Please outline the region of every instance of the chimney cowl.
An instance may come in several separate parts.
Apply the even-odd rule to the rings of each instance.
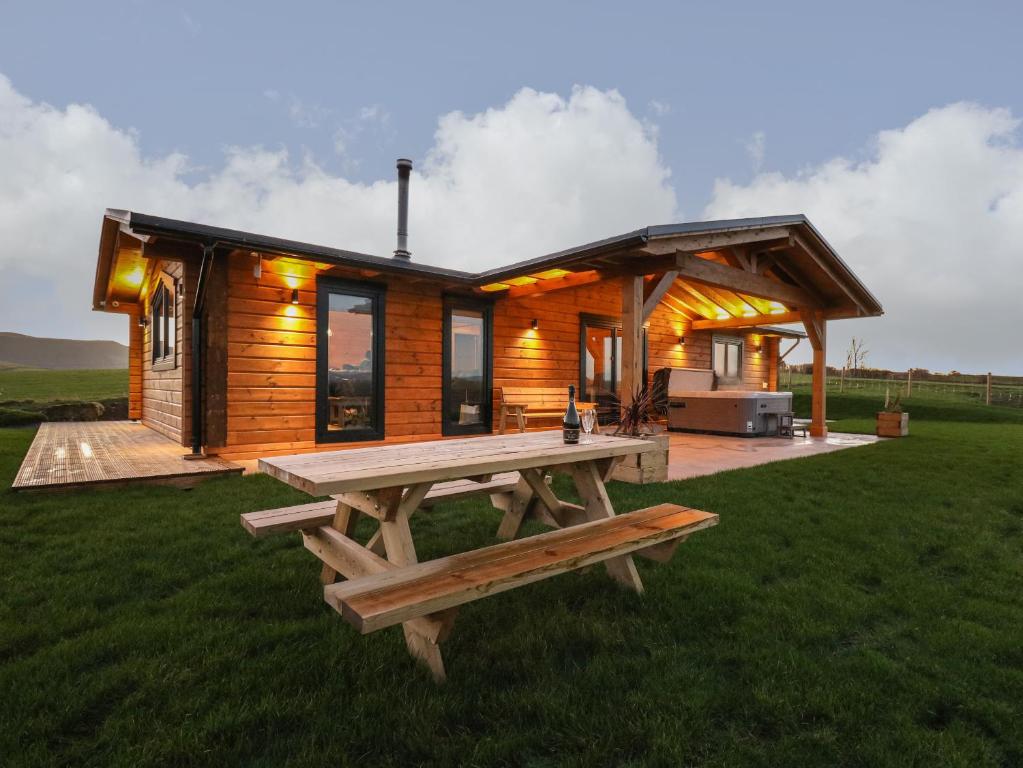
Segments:
[[[396,163],[398,174],[398,212],[397,235],[397,247],[393,254],[394,258],[406,261],[410,260],[411,255],[408,249],[408,215],[409,183],[411,171],[413,165],[411,160],[406,158],[399,158]]]

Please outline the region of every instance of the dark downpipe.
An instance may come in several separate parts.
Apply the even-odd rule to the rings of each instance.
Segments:
[[[203,254],[199,272],[191,321],[192,325],[191,342],[192,380],[191,386],[192,402],[192,458],[203,458],[202,445],[203,424],[202,389],[203,374],[202,365],[202,352],[204,344],[204,334],[203,313],[209,274],[212,268],[215,256],[215,244],[203,245]]]

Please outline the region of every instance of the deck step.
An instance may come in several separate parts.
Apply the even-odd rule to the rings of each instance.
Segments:
[[[645,509],[414,565],[325,587],[324,599],[362,633],[367,633],[590,565],[680,538],[717,523],[718,515],[673,504],[662,504]]]
[[[287,507],[242,514],[241,523],[250,534],[256,537],[320,527],[332,524],[338,503],[332,499],[322,501]],[[519,472],[495,474],[489,481],[457,480],[435,484],[428,493],[421,506],[428,507],[442,501],[451,501],[472,496],[508,492],[513,491],[519,480]]]

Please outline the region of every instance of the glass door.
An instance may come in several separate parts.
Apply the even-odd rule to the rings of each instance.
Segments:
[[[442,433],[448,435],[490,432],[492,403],[491,368],[492,329],[490,305],[472,300],[453,297],[445,300],[443,330],[443,395]]]
[[[619,395],[621,385],[621,368],[619,364],[622,354],[622,333],[620,320],[615,318],[588,316],[584,315],[581,320],[580,379],[580,400],[596,403],[601,424],[617,422]],[[646,333],[645,328],[642,335],[643,355],[643,380],[646,381]]]

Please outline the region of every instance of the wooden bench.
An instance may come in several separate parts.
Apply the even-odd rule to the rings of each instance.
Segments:
[[[525,432],[528,418],[561,419],[568,408],[568,398],[567,389],[563,387],[524,387],[506,386],[500,388],[499,433],[505,434],[508,416],[514,416],[520,432]],[[576,401],[576,408],[580,411],[596,408],[596,404]],[[599,427],[595,419],[594,432],[599,434]]]
[[[694,532],[718,524],[718,515],[673,504],[661,505],[418,564],[388,568],[384,560],[379,572],[350,581],[328,585],[323,589],[326,601],[363,634],[457,607],[462,604],[591,565],[636,553],[663,562],[670,558],[678,544]]]
[[[252,535],[256,537],[329,526],[333,522],[338,504],[333,498],[327,500],[287,507],[242,514],[241,521],[244,528]],[[518,471],[494,475],[485,482],[464,479],[435,484],[430,490],[419,506],[427,508],[441,501],[450,501],[485,494],[495,495],[513,492],[520,478]]]

